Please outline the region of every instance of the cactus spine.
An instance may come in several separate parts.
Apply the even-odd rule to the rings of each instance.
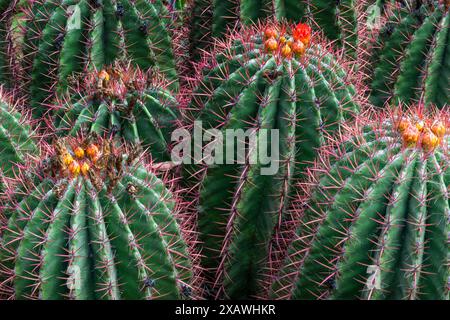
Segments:
[[[174,196],[149,168],[140,162],[132,150],[116,149],[111,141],[91,138],[85,140],[71,139],[57,141],[50,159],[37,167],[42,180],[30,187],[25,180],[20,180],[29,191],[17,201],[13,201],[9,214],[10,218],[3,234],[1,254],[1,292],[17,299],[178,299],[191,297],[192,265],[188,254],[189,248],[183,239],[182,230],[177,220],[177,203]]]
[[[448,10],[443,4],[428,5],[426,1],[417,1],[415,6],[391,7],[387,14],[391,17],[381,32],[378,42],[379,49],[375,54],[376,59],[371,62],[374,70],[371,76],[371,102],[375,105],[380,107],[390,101],[395,103],[399,101],[409,104],[416,103],[424,97],[426,105],[433,105],[444,109],[450,99],[450,63],[448,58],[450,54],[450,18]]]
[[[300,24],[291,28],[286,25],[269,25],[249,29],[232,35],[231,39],[218,45],[222,47],[217,53],[213,53],[214,60],[205,72],[189,109],[194,110],[194,119],[202,121],[203,129],[216,128],[225,134],[225,130],[256,130],[258,139],[264,140],[264,130],[271,129],[279,130],[279,169],[275,174],[261,175],[260,170],[265,167],[261,159],[255,164],[247,162],[213,166],[202,171],[197,167],[188,169],[193,177],[205,176],[200,189],[198,206],[200,238],[203,243],[203,265],[212,284],[216,297],[245,298],[257,296],[262,288],[260,275],[269,254],[271,238],[276,237],[287,214],[294,184],[307,164],[315,158],[315,151],[321,144],[325,136],[337,130],[342,122],[351,118],[359,109],[354,87],[346,82],[348,76],[330,52],[318,43],[317,35],[311,36],[311,29],[306,25]]]
[[[297,239],[293,241],[287,258],[272,288],[272,298],[291,299],[448,299],[448,281],[449,277],[448,256],[449,208],[448,186],[450,182],[448,147],[448,113],[428,114],[419,109],[413,109],[401,116],[393,116],[387,112],[348,129],[343,137],[330,145],[323,147],[320,160],[311,173],[312,188],[308,199],[299,201],[305,209],[301,212],[301,224],[297,232]]]
[[[149,73],[127,65],[115,64],[114,66],[105,68],[99,72],[95,71],[81,77],[76,92],[71,94],[67,101],[62,101],[61,105],[56,112],[56,118],[55,125],[59,134],[64,135],[68,134],[74,136],[80,133],[86,134],[96,133],[102,136],[115,136],[135,145],[147,149],[155,161],[170,161],[170,153],[171,133],[177,126],[179,115],[177,102],[168,89],[166,81],[159,83],[154,76],[151,80]]]

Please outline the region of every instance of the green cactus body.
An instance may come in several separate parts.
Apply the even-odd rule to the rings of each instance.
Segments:
[[[326,150],[329,157],[328,165],[317,166],[315,182],[297,233],[297,239],[292,242],[288,257],[282,267],[272,287],[271,297],[281,299],[447,299],[449,274],[448,259],[449,209],[448,186],[450,182],[449,160],[447,150],[448,138],[444,137],[442,144],[430,153],[419,147],[404,147],[401,135],[388,116],[348,134],[352,137]],[[419,140],[424,146],[434,134],[427,132]]]
[[[179,115],[177,102],[169,90],[158,84],[147,84],[147,78],[143,73],[135,72],[130,77],[131,83],[143,81],[143,86],[138,88],[129,83],[125,84],[119,80],[112,79],[103,87],[97,87],[98,79],[97,73],[82,78],[82,81],[93,81],[87,84],[87,90],[81,90],[80,94],[74,96],[82,96],[73,102],[63,103],[61,108],[57,111],[55,124],[58,134],[76,136],[81,133],[86,134],[95,133],[103,137],[108,136],[115,136],[120,142],[124,141],[147,150],[155,161],[170,161],[170,155],[171,133],[178,127]],[[123,73],[128,71],[122,68]]]
[[[415,9],[402,8],[393,10],[390,20],[382,31],[375,56],[376,58],[371,61],[373,72],[371,79],[371,102],[375,105],[381,107],[388,101],[396,102],[401,101],[411,105],[424,97],[426,105],[432,105],[442,108],[447,105],[450,99],[450,17],[447,9],[441,6],[436,6],[433,10],[425,5]]]
[[[46,174],[11,210],[10,217],[2,238],[0,254],[2,267],[0,276],[10,281],[1,281],[0,290],[17,299],[78,299],[82,300],[99,299],[182,299],[190,298],[192,291],[191,284],[192,268],[187,245],[182,238],[182,230],[176,218],[176,200],[165,184],[143,165],[120,154],[108,156],[104,146],[100,158],[94,162],[74,156],[68,168],[61,167],[61,163],[67,162],[72,152],[65,150],[50,162],[59,165],[45,170],[56,174]],[[87,172],[82,165],[80,174],[73,165],[76,161],[91,165]]]
[[[34,156],[39,154],[38,148],[33,141],[31,128],[23,119],[19,112],[15,110],[14,106],[9,102],[7,97],[0,91],[0,163],[0,193],[3,191],[4,179],[13,178],[16,173],[17,175],[17,165],[25,163],[28,156]]]
[[[301,58],[284,58],[278,53],[270,54],[265,50],[262,30],[246,31],[228,44],[216,56],[216,63],[205,71],[204,77],[194,96],[190,109],[199,111],[193,117],[202,122],[203,129],[217,128],[225,134],[227,129],[238,130],[256,129],[258,139],[266,140],[261,129],[279,129],[279,170],[275,174],[261,175],[261,168],[267,167],[260,159],[254,164],[241,164],[213,165],[207,169],[201,185],[198,207],[199,211],[198,224],[200,231],[200,239],[203,243],[203,265],[206,269],[219,297],[246,298],[258,295],[261,290],[261,272],[266,264],[271,240],[288,214],[293,185],[309,162],[314,160],[316,148],[320,147],[324,137],[338,129],[340,124],[358,112],[359,104],[355,102],[355,88],[345,81],[346,74],[332,54],[319,45],[313,44]],[[186,167],[190,174],[198,176],[200,168]]]
[[[0,3],[0,84],[9,84],[11,77],[10,62],[7,54],[9,45],[7,40],[9,27],[11,23],[8,16],[6,15],[10,1],[2,0]]]
[[[159,1],[128,1],[102,0],[98,1],[76,0],[67,1],[38,0],[25,7],[26,17],[22,47],[24,59],[22,66],[23,85],[30,96],[31,103],[37,117],[42,116],[46,110],[41,106],[42,102],[50,103],[50,99],[55,91],[64,93],[70,84],[69,77],[75,73],[82,72],[95,68],[99,70],[105,65],[113,64],[116,59],[125,59],[131,61],[144,70],[155,68],[170,80],[172,89],[177,91],[178,83],[170,31],[167,22],[160,11],[163,6]]]
[[[213,37],[222,38],[226,33],[228,28],[233,28],[239,20],[243,25],[250,25],[258,22],[258,19],[274,18],[280,21],[285,19],[291,22],[307,22],[313,25],[308,17],[312,17],[320,28],[329,39],[335,41],[344,46],[349,55],[354,57],[356,53],[358,26],[357,16],[358,12],[357,1],[351,0],[336,1],[322,0],[305,1],[297,0],[195,0],[191,9],[191,19],[190,23],[191,29],[190,39],[191,45],[191,56],[197,61],[201,56],[201,51],[210,46]]]

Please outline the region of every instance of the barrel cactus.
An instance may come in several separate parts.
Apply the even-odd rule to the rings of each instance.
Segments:
[[[26,163],[30,156],[37,156],[39,153],[39,149],[33,140],[34,136],[33,132],[29,124],[23,116],[18,112],[16,103],[13,102],[13,98],[7,94],[0,87],[0,194],[5,191],[4,188],[9,179],[13,178],[18,172],[18,167]]]
[[[161,1],[122,1],[102,0],[98,1],[78,0],[65,1],[45,0],[35,0],[16,8],[13,0],[7,12],[11,15],[23,14],[26,22],[21,29],[23,37],[18,54],[22,55],[21,87],[29,94],[32,108],[37,108],[36,117],[42,116],[43,110],[39,108],[42,103],[49,103],[55,92],[64,92],[70,84],[70,75],[95,68],[99,70],[105,65],[113,64],[117,58],[126,58],[145,70],[152,68],[158,69],[171,83],[172,89],[176,90],[178,86],[169,22],[170,20],[164,17],[168,12]]]
[[[293,241],[287,258],[272,286],[272,298],[297,299],[448,299],[449,268],[448,264],[449,204],[448,187],[450,183],[450,172],[448,148],[448,113],[426,111],[422,108],[410,109],[404,114],[385,112],[347,129],[341,138],[323,148],[321,160],[311,172],[311,187],[309,197],[298,202],[298,208],[302,213],[301,224],[297,231],[297,238]]]
[[[191,7],[191,19],[188,23],[191,27],[190,39],[191,45],[191,56],[198,61],[201,57],[201,52],[212,44],[212,37],[220,38],[224,37],[228,28],[234,28],[239,20],[244,25],[256,24],[259,19],[269,18],[271,20],[276,19],[280,21],[285,19],[291,22],[305,22],[311,25],[317,25],[329,39],[346,46],[349,53],[354,53],[356,48],[358,29],[358,14],[360,5],[359,1],[349,0],[336,1],[318,0],[308,1],[302,0],[193,0]],[[311,18],[316,22],[313,24]]]
[[[29,178],[18,176],[24,190],[20,195],[12,195],[11,206],[5,210],[9,220],[3,232],[0,254],[0,291],[16,299],[187,299],[193,295],[192,278],[192,266],[189,254],[190,247],[184,240],[184,230],[178,221],[179,205],[174,194],[167,187],[165,182],[156,177],[150,168],[139,160],[135,152],[117,148],[111,140],[103,140],[93,135],[85,139],[69,138],[57,141],[48,158],[43,159],[33,170],[39,178],[37,183],[30,185]]]
[[[246,298],[258,295],[261,288],[261,274],[270,250],[271,237],[277,238],[288,211],[294,183],[304,169],[315,158],[315,151],[321,144],[325,136],[339,129],[341,123],[353,118],[363,100],[357,97],[355,87],[347,82],[353,77],[343,69],[341,64],[323,44],[319,44],[318,35],[312,34],[309,26],[302,24],[292,26],[271,24],[255,28],[249,28],[231,35],[229,41],[218,43],[219,50],[213,53],[210,65],[205,68],[189,108],[192,112],[193,121],[201,121],[202,130],[217,129],[226,137],[228,129],[235,133],[246,130],[256,130],[261,150],[271,150],[272,157],[277,157],[268,165],[259,157],[257,161],[238,160],[236,156],[227,165],[216,163],[208,167],[200,167],[198,159],[195,165],[186,165],[187,181],[199,180],[200,192],[194,187],[198,203],[198,225],[202,242],[203,266],[212,285],[211,292],[215,297]],[[267,131],[272,129],[279,134],[279,154],[275,150],[275,145],[265,145],[266,139],[278,140]],[[271,170],[275,171],[261,174],[260,170]],[[225,153],[230,142],[226,140]]]
[[[155,76],[129,65],[117,63],[99,71],[94,71],[84,75],[78,80],[79,84],[73,92],[57,106],[55,124],[58,135],[71,135],[96,133],[102,136],[114,136],[120,140],[148,149],[154,160],[159,161],[168,161],[170,157],[171,132],[178,126],[179,113],[177,102],[167,87],[167,82],[157,80]]]
[[[441,2],[431,1],[411,1],[412,5],[392,5],[387,9],[388,21],[382,29],[376,44],[378,48],[373,54],[370,62],[372,71],[369,72],[372,93],[371,102],[375,105],[381,107],[389,102],[396,103],[400,101],[409,104],[413,104],[424,98],[426,105],[432,105],[442,108],[447,105],[450,98],[450,61],[448,57],[450,53],[450,19],[448,6]]]

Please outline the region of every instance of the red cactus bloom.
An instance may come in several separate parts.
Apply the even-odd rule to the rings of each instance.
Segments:
[[[311,35],[311,28],[308,24],[300,23],[295,26],[295,27],[293,31],[293,38],[297,41],[301,41],[306,47],[309,44]]]

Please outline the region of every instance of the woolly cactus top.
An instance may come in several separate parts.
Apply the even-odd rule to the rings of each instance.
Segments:
[[[311,180],[303,186],[309,193],[308,197],[299,199],[296,204],[301,222],[295,239],[273,285],[271,294],[273,298],[319,299],[448,299],[448,240],[450,207],[448,187],[450,183],[450,159],[448,151],[449,131],[448,113],[424,113],[419,109],[412,109],[400,115],[393,116],[387,113],[348,128],[344,137],[323,148],[316,165],[311,171]]]
[[[39,165],[39,170],[33,171],[39,177],[28,179],[22,175],[17,181],[22,191],[11,196],[11,207],[6,210],[9,220],[3,231],[3,239],[0,250],[0,292],[12,298],[25,299],[185,299],[192,297],[192,268],[187,245],[182,235],[183,229],[179,226],[177,203],[174,196],[167,188],[164,182],[156,177],[149,168],[136,158],[137,154],[115,146],[112,141],[95,138],[80,139],[70,138],[57,142],[50,152],[51,156]]]

